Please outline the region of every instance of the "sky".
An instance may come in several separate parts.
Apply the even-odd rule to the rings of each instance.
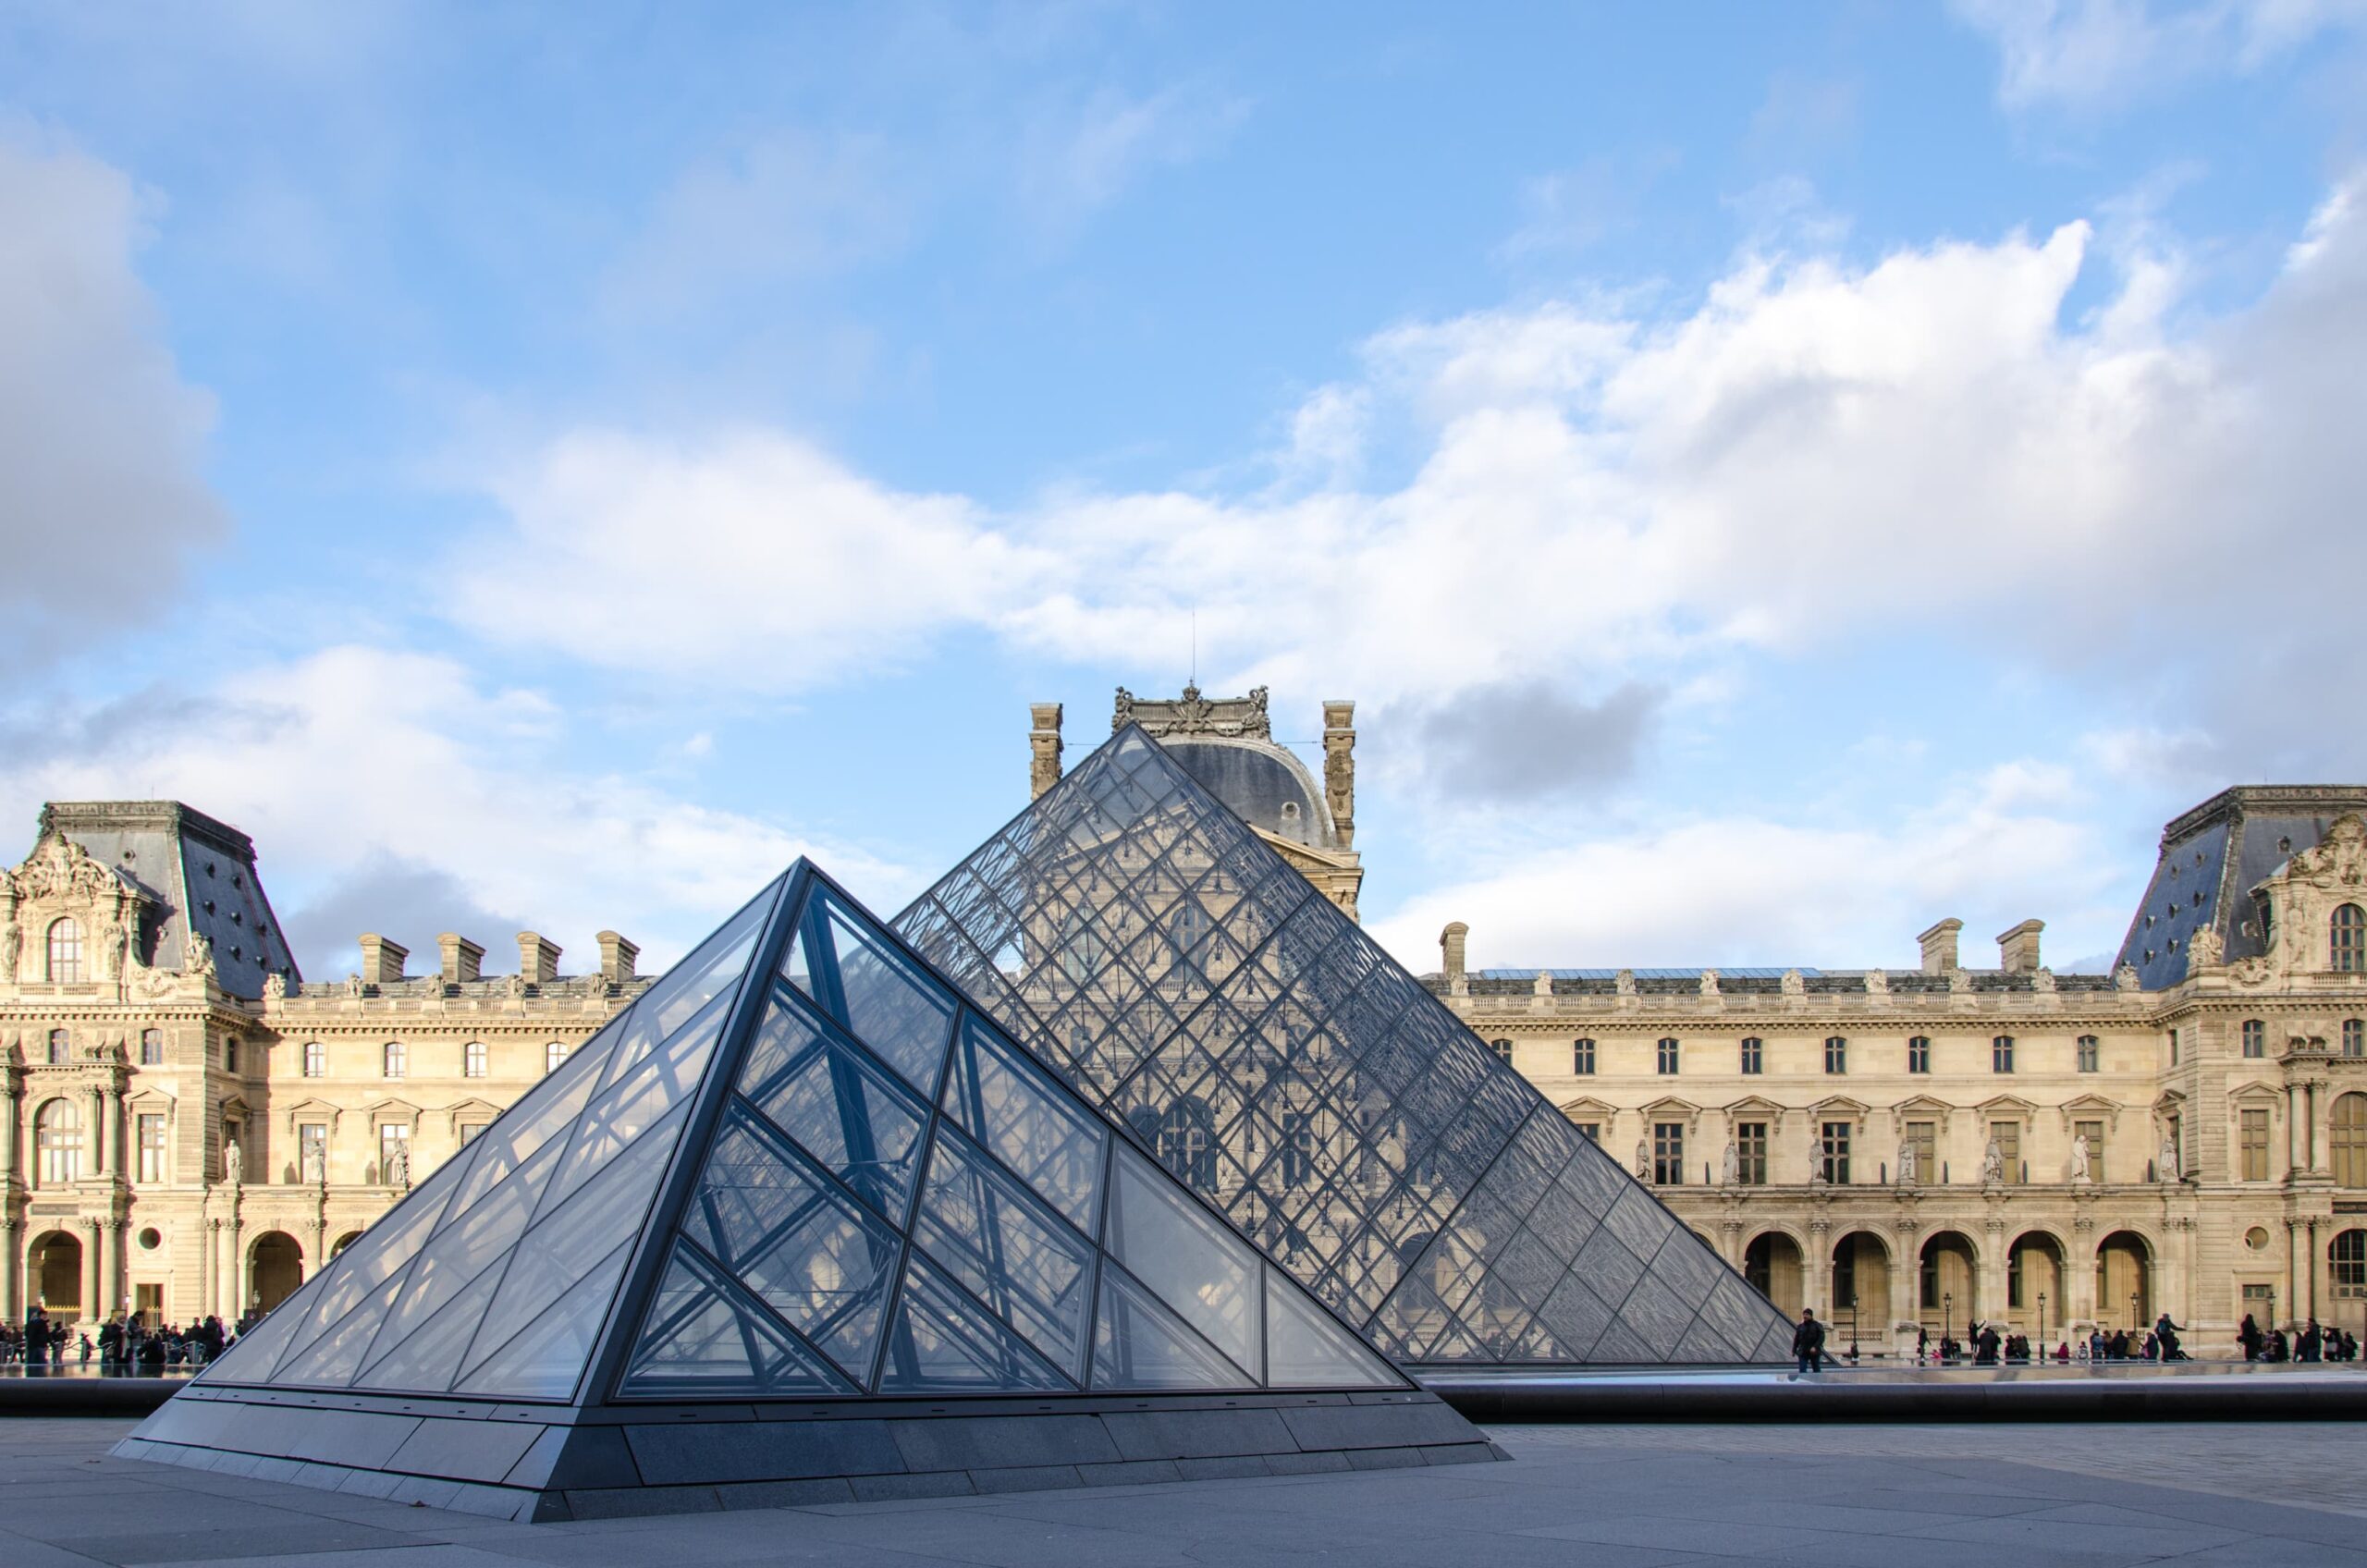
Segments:
[[[1365,922],[1414,968],[1436,968],[1441,926],[1468,922],[1474,965],[1915,965],[1919,930],[1955,915],[1977,964],[1992,934],[2036,915],[2054,966],[2100,968],[2120,942],[2166,818],[2232,783],[2367,781],[2360,586],[2367,561],[2367,0],[1961,0],[1951,6],[827,5],[22,4],[0,5],[0,832],[29,847],[42,800],[175,797],[246,829],[307,978],[342,978],[366,929],[425,954],[454,929],[507,961],[515,930],[548,933],[580,971],[614,926],[660,968],[800,853],[892,912],[1025,804],[1029,703],[1064,703],[1072,762],[1106,735],[1112,692],[1271,689],[1277,734],[1318,764],[1323,700],[1356,702]]]

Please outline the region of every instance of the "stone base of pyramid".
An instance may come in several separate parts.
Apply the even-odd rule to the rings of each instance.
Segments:
[[[1185,1480],[1476,1463],[1507,1457],[1453,1410],[1427,1391],[938,1401],[867,1401],[859,1406],[695,1404],[579,1409],[426,1399],[321,1395],[196,1386],[186,1390],[116,1447],[117,1457],[196,1467],[530,1523]]]

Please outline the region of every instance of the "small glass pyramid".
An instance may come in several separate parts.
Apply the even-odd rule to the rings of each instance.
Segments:
[[[900,915],[896,929],[966,995],[1373,1344],[1397,1362],[1445,1364],[1745,1363],[1783,1358],[1791,1329],[1783,1316],[1276,852],[1137,729],[1128,725]],[[1219,1325],[1196,1324],[1204,1340],[1242,1349]],[[1277,1354],[1270,1312],[1265,1354]]]
[[[1406,1389],[1404,1379],[1152,1159],[1134,1148],[835,886],[802,862],[759,896],[202,1376],[207,1387],[587,1403],[1166,1391]]]

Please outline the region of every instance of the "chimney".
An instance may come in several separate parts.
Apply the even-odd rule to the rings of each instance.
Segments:
[[[2044,922],[2029,918],[1996,937],[2000,956],[2000,968],[2008,974],[2033,973],[2041,967],[2040,939]]]
[[[1962,926],[1962,921],[1952,917],[1941,921],[1919,936],[1921,951],[1921,969],[1926,974],[1944,974],[1959,968],[1958,936]]]
[[[596,937],[601,954],[601,974],[605,981],[611,985],[620,985],[634,978],[634,964],[639,951],[638,947],[612,930],[602,930]]]
[[[517,935],[521,976],[524,982],[536,985],[549,984],[558,976],[558,963],[561,950],[558,946],[534,932],[521,932]]]
[[[1449,924],[1443,928],[1441,938],[1444,976],[1450,983],[1461,981],[1466,977],[1466,947],[1468,928],[1466,924],[1457,921]]]
[[[399,982],[403,979],[408,949],[377,934],[364,933],[358,939],[362,959],[361,978],[367,984],[383,984]]]
[[[455,933],[439,934],[438,942],[442,980],[448,985],[479,980],[484,950],[483,947]]]
[[[1061,776],[1062,727],[1062,704],[1032,704],[1030,708],[1033,723],[1030,738],[1031,751],[1031,799],[1041,796],[1055,785]]]
[[[1328,804],[1336,829],[1338,848],[1353,849],[1355,822],[1355,770],[1353,753],[1355,738],[1353,702],[1336,700],[1324,702],[1325,786]]]

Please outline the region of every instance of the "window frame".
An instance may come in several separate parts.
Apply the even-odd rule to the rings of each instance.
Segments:
[[[1677,1076],[1681,1070],[1681,1048],[1678,1037],[1662,1035],[1656,1042],[1656,1074],[1662,1076]]]
[[[143,1028],[141,1033],[139,1064],[143,1067],[164,1066],[165,1059],[164,1035],[161,1028]]]
[[[1572,1059],[1572,1075],[1583,1077],[1595,1075],[1597,1069],[1597,1043],[1593,1037],[1578,1037],[1573,1041]]]
[[[2270,1180],[2270,1113],[2266,1107],[2238,1107],[2238,1180],[2247,1182],[2265,1182]]]
[[[1742,1075],[1750,1076],[1764,1075],[1764,1046],[1762,1037],[1746,1035],[1739,1042],[1739,1071]]]
[[[82,984],[83,939],[79,919],[69,914],[57,916],[45,928],[43,975],[46,983],[55,985]]]
[[[2329,919],[2329,966],[2336,973],[2367,973],[2367,910],[2357,903],[2347,901],[2335,909]]]
[[[1652,1123],[1651,1144],[1654,1186],[1684,1185],[1685,1124],[1681,1121],[1656,1121]]]
[[[1932,1069],[1932,1037],[1915,1035],[1907,1039],[1907,1072],[1912,1075],[1930,1075]]]
[[[572,1046],[567,1041],[554,1040],[546,1045],[546,1075],[556,1071],[569,1060],[572,1053]]]
[[[480,1039],[473,1039],[464,1043],[461,1069],[463,1078],[482,1080],[488,1075],[489,1062],[489,1050],[486,1043]]]
[[[2012,1075],[2015,1072],[2016,1037],[2010,1035],[1993,1035],[1992,1047],[1993,1052],[1992,1070],[1993,1075]]]
[[[1737,1152],[1737,1184],[1761,1186],[1768,1184],[1769,1125],[1764,1120],[1735,1123],[1735,1137]]]
[[[168,1147],[165,1126],[166,1117],[160,1112],[136,1112],[133,1119],[136,1181],[148,1184],[163,1184],[168,1178]]]
[[[2099,1035],[2084,1035],[2078,1037],[2075,1046],[2076,1072],[2084,1074],[2091,1074],[2100,1072],[2101,1043]]]
[[[2250,1060],[2265,1060],[2265,1024],[2263,1019],[2246,1019],[2240,1023],[2240,1057]]]
[[[1850,1181],[1850,1161],[1853,1124],[1846,1121],[1821,1121],[1819,1124],[1819,1158],[1825,1182],[1832,1185],[1847,1185]]]
[[[300,1064],[300,1076],[308,1079],[325,1078],[327,1074],[327,1055],[325,1042],[311,1039],[301,1046]]]
[[[382,1047],[382,1080],[398,1081],[407,1077],[408,1055],[406,1043],[398,1040],[386,1042]]]
[[[1824,1071],[1827,1075],[1846,1075],[1847,1071],[1847,1036],[1836,1035],[1826,1036],[1824,1043]]]

